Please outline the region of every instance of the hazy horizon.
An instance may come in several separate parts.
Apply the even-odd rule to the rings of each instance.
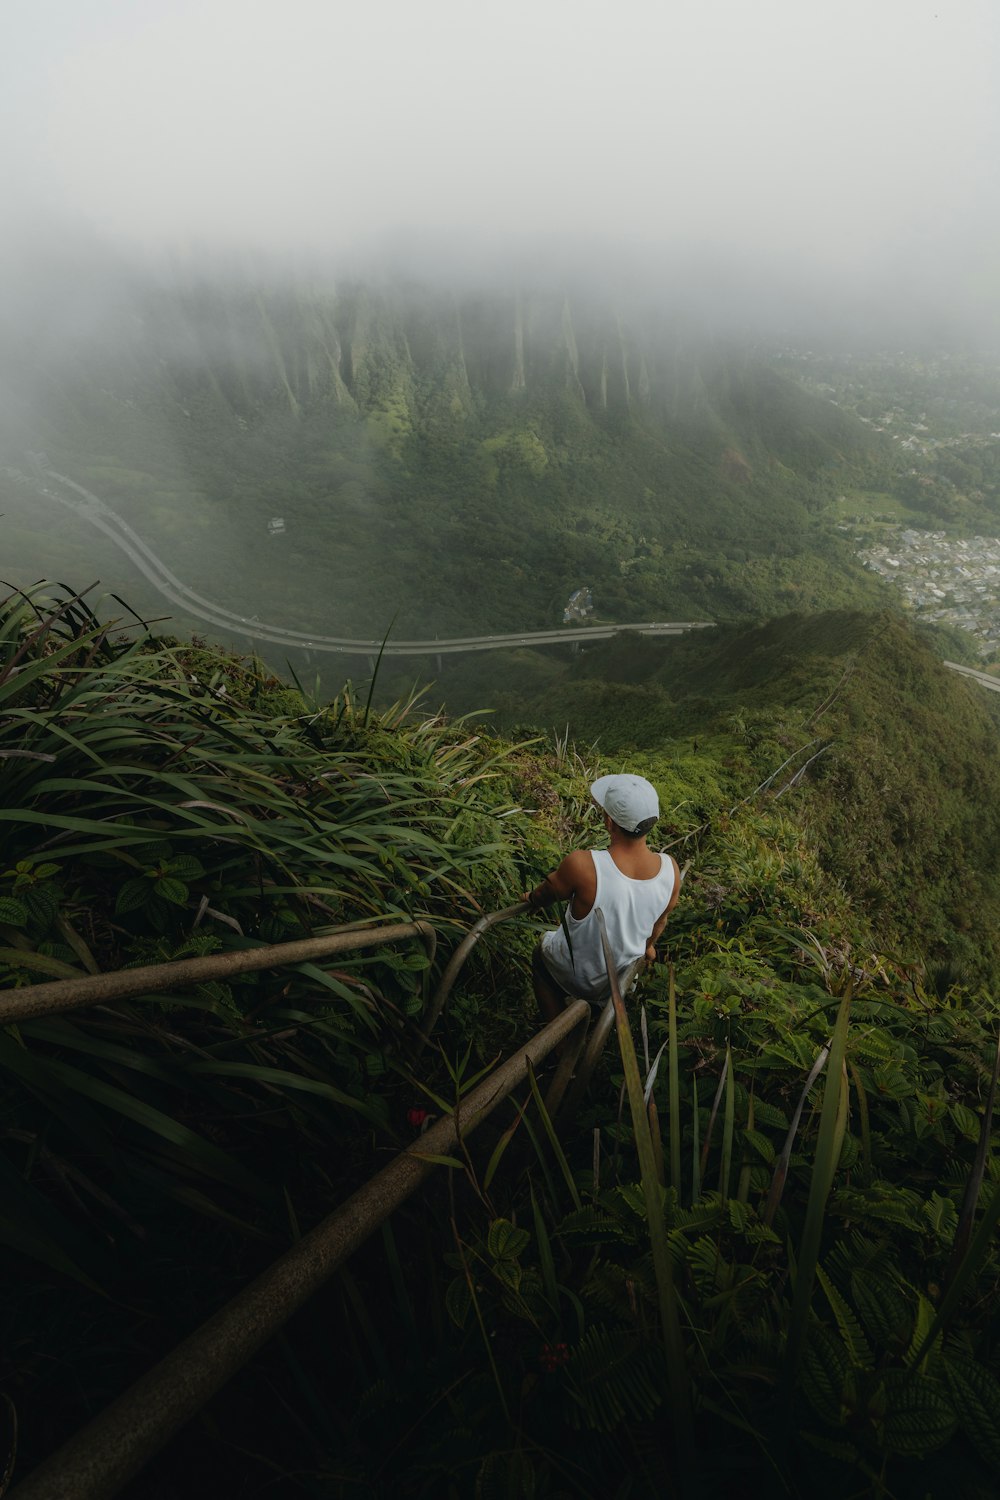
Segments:
[[[310,0],[236,5],[236,0],[180,0],[168,10],[131,0],[56,0],[9,23],[2,96],[5,126],[0,175],[7,213],[7,295],[49,258],[57,280],[75,263],[106,263],[110,275],[255,257],[257,264],[368,275],[389,270],[484,282],[530,273],[570,276],[579,284],[675,286],[697,274],[696,297],[727,315],[885,328],[992,338],[1000,326],[1000,292],[994,267],[1000,238],[995,182],[1000,130],[991,77],[1000,20],[986,0],[815,3],[708,1],[696,9],[628,0],[612,14],[594,4],[517,0],[473,12],[451,0],[413,7],[386,0],[356,8]]]

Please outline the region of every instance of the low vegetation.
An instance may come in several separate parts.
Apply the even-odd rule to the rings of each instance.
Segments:
[[[585,1100],[550,1133],[535,1085],[392,1223],[149,1469],[147,1494],[245,1492],[316,1496],[654,1496],[676,1485],[708,1495],[992,1496],[1000,1470],[996,1227],[1000,1198],[992,1112],[1000,1029],[993,949],[976,925],[994,914],[993,721],[902,625],[886,617],[833,616],[681,645],[669,697],[654,680],[623,684],[659,696],[654,732],[622,728],[601,766],[637,765],[659,785],[665,838],[687,872],[663,967],[644,978]],[[426,917],[441,937],[436,960],[410,946],[13,1025],[0,1032],[0,1253],[6,1287],[1,1385],[21,1417],[21,1474],[357,1184],[535,1028],[526,976],[531,923],[496,928],[465,972],[431,1048],[419,1049],[419,1028],[434,980],[456,939],[482,912],[510,904],[571,841],[588,840],[586,785],[598,754],[501,740],[469,722],[425,715],[412,701],[380,710],[352,688],[321,704],[248,661],[102,624],[79,598],[13,593],[0,608],[1,958],[5,988],[317,933],[348,924]],[[962,859],[967,883],[944,898]]]

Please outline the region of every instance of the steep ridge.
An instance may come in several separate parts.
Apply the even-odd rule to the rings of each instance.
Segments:
[[[878,438],[832,405],[807,396],[741,350],[696,337],[675,320],[561,294],[460,295],[414,287],[255,285],[183,284],[133,290],[83,335],[6,341],[1,458],[21,464],[25,449],[38,449],[137,523],[152,525],[151,545],[201,593],[209,576],[228,589],[227,608],[273,616],[289,576],[296,578],[294,629],[370,637],[382,635],[395,609],[406,635],[456,634],[557,624],[569,592],[587,582],[607,620],[755,613],[793,602],[826,604],[873,599],[873,586],[818,515],[839,484],[880,473],[889,460]],[[280,542],[267,535],[275,515],[286,523]]]
[[[809,794],[799,798],[792,788],[782,805],[801,819],[832,874],[866,913],[886,948],[926,952],[940,965],[984,979],[1000,967],[1000,880],[1000,771],[997,696],[948,671],[912,624],[889,613],[830,611],[777,618],[752,628],[729,626],[674,640],[617,639],[567,661],[538,663],[519,657],[516,670],[498,669],[492,694],[479,673],[450,667],[440,686],[456,712],[481,705],[488,693],[500,711],[500,724],[559,729],[625,763],[648,756],[660,760],[699,746],[735,739],[748,777],[762,780],[801,746],[821,753],[808,772]]]
[[[666,937],[672,977],[654,970],[620,1029],[633,1126],[620,1108],[619,1054],[613,1051],[552,1164],[532,1100],[438,1167],[429,1189],[325,1289],[142,1477],[157,1490],[217,1495],[292,1478],[295,1493],[430,1499],[444,1492],[554,1493],[613,1493],[642,1460],[637,1494],[678,1489],[677,1411],[688,1405],[701,1495],[755,1494],[784,1470],[790,1495],[968,1495],[995,1492],[1000,1386],[994,1344],[1000,1192],[986,1179],[979,1231],[949,1286],[996,1043],[996,1004],[932,961],[937,932],[914,932],[905,952],[881,946],[902,903],[923,919],[953,874],[934,830],[977,858],[996,799],[997,728],[892,617],[845,613],[783,620],[675,645],[676,733],[627,756],[659,786],[665,839],[692,864]],[[480,913],[506,904],[568,845],[592,837],[585,791],[596,756],[506,743],[440,717],[363,708],[350,690],[321,705],[237,660],[196,646],[126,640],[70,601],[15,595],[0,601],[0,808],[9,865],[0,878],[1,965],[8,986],[280,940],[326,927],[419,916],[443,937],[434,967]],[[500,946],[478,950],[441,1022],[442,1053],[412,1045],[428,1004],[428,955],[392,950],[103,1007],[30,1020],[0,1037],[4,1112],[0,1265],[9,1296],[5,1380],[20,1421],[19,1479],[396,1153],[420,1148],[420,1127],[535,1029],[526,972],[534,925],[511,923]],[[670,1234],[678,1331],[672,1378],[657,1313],[671,1286],[649,1267],[653,1227]],[[866,836],[886,842],[884,905],[851,878]],[[992,928],[958,930],[978,918],[968,884],[942,918],[989,957]],[[300,1422],[276,1396],[292,1375],[309,1408]],[[719,1390],[740,1417],[719,1443]],[[653,1117],[664,1166],[641,1161]],[[894,797],[905,742],[914,780]],[[628,683],[654,677],[650,649]]]

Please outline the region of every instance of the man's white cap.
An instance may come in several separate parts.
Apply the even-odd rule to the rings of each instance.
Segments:
[[[620,828],[630,833],[645,834],[660,815],[657,791],[647,779],[631,774],[602,776],[591,785],[590,790],[592,797]]]

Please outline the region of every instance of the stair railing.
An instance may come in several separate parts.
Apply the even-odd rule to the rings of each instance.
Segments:
[[[578,999],[482,1081],[456,1107],[455,1111],[435,1124],[244,1289],[11,1491],[11,1500],[110,1500],[201,1407],[214,1395],[435,1168],[434,1157],[449,1154],[488,1117],[493,1109],[562,1042],[568,1044],[559,1069],[573,1056],[572,1037],[590,1024],[590,1006]]]
[[[361,950],[418,936],[424,944],[430,962],[436,953],[436,933],[427,921],[417,921],[342,930],[322,936],[285,943],[230,950],[223,953],[29,986],[0,993],[0,1026],[89,1005],[96,1005],[213,981],[226,981],[239,974],[318,960],[336,953]]]
[[[437,1158],[450,1154],[557,1047],[559,1061],[545,1101],[551,1119],[565,1096],[568,1110],[583,1096],[614,1023],[614,1003],[609,1000],[587,1040],[593,1009],[585,999],[569,999],[565,1009],[505,1062],[500,1064],[445,1116],[371,1179],[11,1491],[12,1500],[110,1500],[155,1455],[430,1174]],[[34,986],[0,996],[0,1026],[37,1015],[157,992],[245,972],[282,966],[419,936],[434,957],[435,933],[428,923],[419,921],[333,933],[328,936]],[[421,1043],[425,1042],[470,951],[489,927],[529,910],[524,902],[479,919],[451,958],[434,997]],[[626,991],[644,964],[639,959],[629,970],[622,988]]]
[[[527,902],[523,901],[517,904],[482,917],[469,931],[456,949],[447,965],[428,1009],[427,1019],[416,1050],[419,1052],[426,1043],[439,1018],[448,997],[467,958],[484,933],[498,923],[529,912],[531,908]]]

